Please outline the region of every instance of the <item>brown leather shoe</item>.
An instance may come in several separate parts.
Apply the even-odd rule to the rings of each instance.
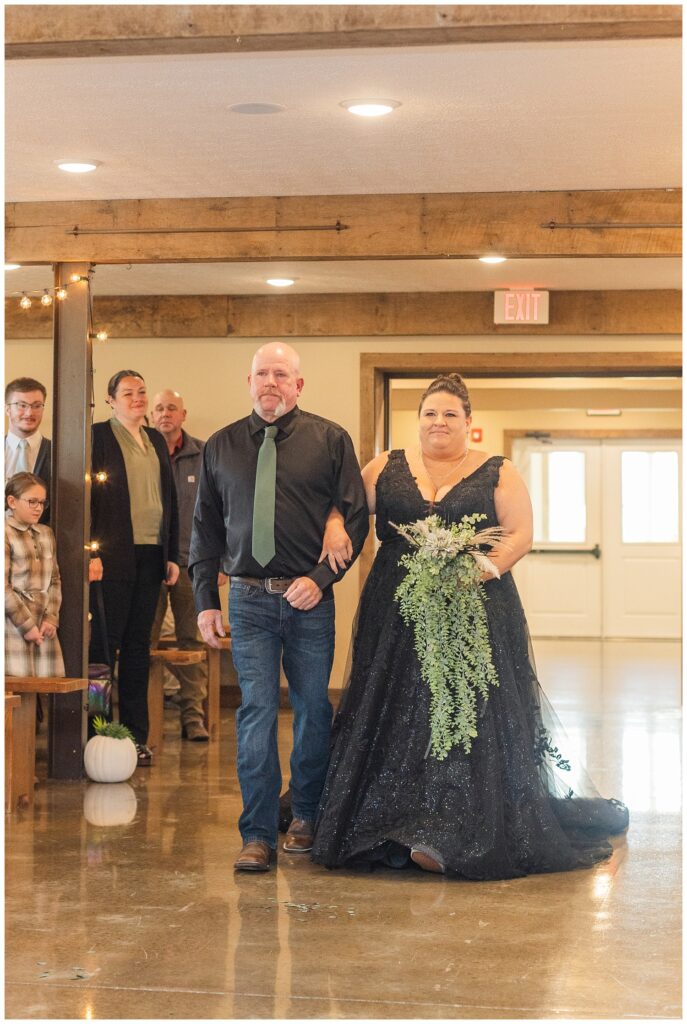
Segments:
[[[419,847],[417,848],[412,848],[410,855],[413,862],[419,866],[422,870],[434,873],[445,874],[445,867],[437,851],[431,849],[426,847]]]
[[[182,724],[182,738],[195,742],[209,742],[209,735],[202,721],[193,720],[186,723]]]
[[[234,865],[234,871],[269,872],[271,862],[276,857],[276,852],[272,850],[266,842],[256,840],[244,844],[240,853]]]
[[[287,831],[283,849],[289,852],[305,853],[311,850],[313,845],[313,837],[314,831],[313,824],[299,819],[294,818],[291,823]]]

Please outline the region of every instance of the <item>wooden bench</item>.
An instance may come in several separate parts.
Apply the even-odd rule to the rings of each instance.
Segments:
[[[9,752],[6,746],[6,809],[11,812],[20,807],[30,807],[34,801],[36,694],[61,694],[88,690],[88,679],[57,677],[21,677],[5,676],[5,693],[18,698],[18,705],[12,708],[11,734]],[[7,709],[6,705],[6,731],[7,727]]]
[[[206,644],[203,653],[207,662],[207,686],[206,695],[203,701],[204,724],[209,734],[210,742],[215,742],[219,740],[220,732],[220,692],[221,672],[221,650],[223,650],[231,651],[231,640],[229,636],[220,639],[221,647],[220,651]],[[167,637],[158,641],[158,647],[151,652],[151,670],[153,665],[153,657],[161,656],[162,662],[173,663],[169,655],[173,653],[178,654],[186,654],[195,652],[183,651],[177,647],[177,640],[173,637]],[[154,685],[159,686],[157,680],[151,679]],[[225,630],[229,635],[229,626],[225,625]],[[176,661],[176,664],[191,663]],[[149,701],[149,716],[150,714],[150,699]]]
[[[14,710],[20,706],[21,700],[19,694],[5,693],[5,808],[8,812],[11,808],[11,802],[13,767],[13,760],[11,754],[13,747],[13,728]]]

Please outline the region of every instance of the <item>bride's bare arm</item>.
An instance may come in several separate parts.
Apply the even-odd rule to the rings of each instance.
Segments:
[[[377,481],[388,460],[389,452],[385,451],[371,460],[362,470],[362,476],[365,489],[368,508],[371,515],[375,514],[376,508],[376,487]]]
[[[511,462],[505,460],[501,467],[498,485],[494,493],[496,513],[499,523],[507,532],[507,537],[493,547],[489,557],[497,566],[501,574],[508,571],[532,548],[533,522],[531,501],[524,481]],[[485,579],[492,578],[486,573]]]

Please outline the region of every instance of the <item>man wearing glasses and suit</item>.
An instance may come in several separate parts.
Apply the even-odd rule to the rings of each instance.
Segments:
[[[20,377],[8,383],[5,390],[5,410],[10,425],[5,440],[5,480],[21,471],[33,473],[44,481],[49,497],[51,478],[51,442],[40,433],[47,392],[43,384],[31,377]],[[43,524],[49,524],[49,513],[47,507],[39,521]]]

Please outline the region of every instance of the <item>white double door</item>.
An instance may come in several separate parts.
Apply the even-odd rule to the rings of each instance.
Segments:
[[[679,638],[681,628],[680,545],[679,541],[680,443],[672,441],[638,440],[569,441],[528,438],[515,441],[512,459],[526,480],[533,502],[535,529],[533,551],[513,570],[533,636],[620,638]]]

